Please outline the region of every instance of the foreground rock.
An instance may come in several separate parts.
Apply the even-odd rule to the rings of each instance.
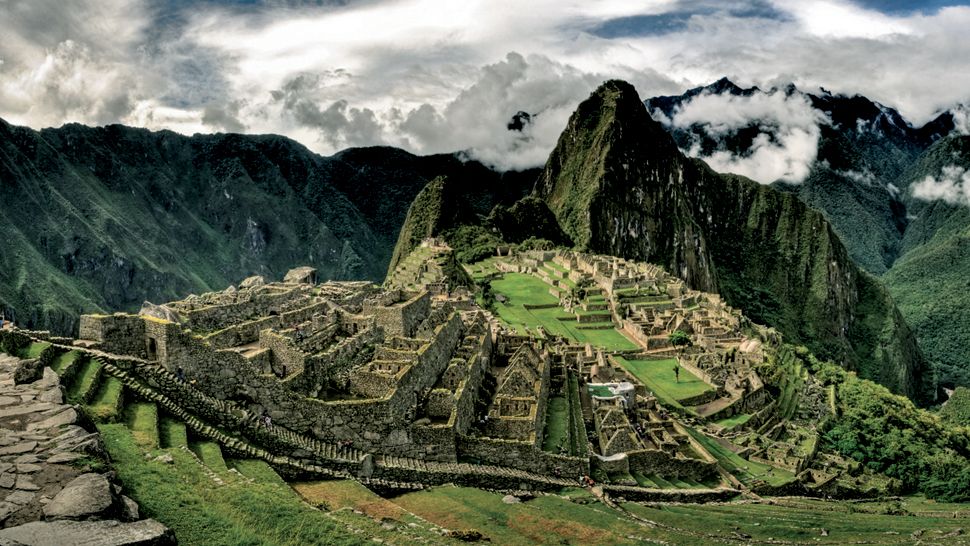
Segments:
[[[64,521],[46,522],[38,521],[7,529],[0,530],[0,546],[166,546],[176,544],[173,532],[154,519],[147,519],[138,522],[124,523],[114,520],[84,522]]]

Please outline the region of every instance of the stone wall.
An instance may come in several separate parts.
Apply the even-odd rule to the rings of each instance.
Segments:
[[[136,356],[140,358],[147,358],[147,347],[145,339],[145,320],[138,316],[118,313],[114,315],[82,315],[80,319],[79,332],[79,339],[98,341],[100,349],[106,352]]]
[[[255,342],[260,339],[260,332],[265,329],[272,329],[280,327],[280,317],[275,315],[260,318],[233,325],[207,335],[203,337],[209,344],[216,348],[230,348]]]
[[[279,376],[288,376],[294,373],[298,373],[304,371],[305,361],[308,355],[300,349],[290,337],[282,335],[272,330],[267,329],[259,332],[259,346],[270,349],[271,353],[271,372]]]
[[[571,477],[590,473],[589,460],[585,458],[565,456],[546,452],[536,447],[533,443],[513,440],[459,435],[458,440],[458,450],[461,457],[476,459],[483,463],[518,468],[542,474],[552,475],[558,469],[562,476]]]
[[[676,458],[663,451],[657,450],[640,450],[627,453],[630,471],[646,474],[655,474],[666,477],[672,477],[702,481],[717,475],[717,463],[695,459]]]

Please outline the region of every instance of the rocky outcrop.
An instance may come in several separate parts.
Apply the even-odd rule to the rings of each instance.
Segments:
[[[566,231],[582,249],[665,265],[696,289],[721,293],[730,305],[741,308],[754,321],[777,327],[790,341],[807,345],[819,356],[832,359],[917,400],[926,401],[933,395],[928,365],[884,287],[863,272],[854,263],[822,214],[806,206],[797,197],[740,177],[715,173],[702,162],[685,158],[662,127],[649,116],[632,85],[614,80],[602,85],[574,113],[537,184],[535,193],[547,202]]]
[[[121,488],[112,482],[108,475],[85,470],[89,465],[83,461],[98,461],[97,468],[106,463],[104,448],[99,433],[84,429],[76,408],[63,403],[63,392],[57,375],[48,367],[43,367],[41,377],[33,382],[15,384],[12,377],[23,361],[15,357],[0,353],[0,466],[0,545],[166,545],[175,543],[172,533],[155,520],[138,521],[139,511],[136,503],[122,494]],[[32,362],[45,362],[46,352]]]

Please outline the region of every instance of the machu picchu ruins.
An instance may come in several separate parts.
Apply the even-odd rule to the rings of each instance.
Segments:
[[[160,304],[146,302],[139,313],[82,316],[77,340],[7,328],[0,341],[9,352],[32,346],[42,362],[54,367],[71,398],[101,423],[123,420],[134,411],[151,411],[152,430],[169,430],[152,445],[221,451],[223,456],[260,460],[285,479],[352,479],[381,494],[396,494],[449,483],[508,493],[555,491],[571,486],[596,484],[602,495],[645,501],[715,501],[750,493],[853,497],[886,493],[894,484],[835,455],[818,451],[818,425],[835,411],[834,389],[820,386],[801,369],[801,360],[774,331],[752,323],[716,295],[694,291],[655,265],[565,250],[505,252],[472,265],[458,265],[446,243],[426,240],[379,286],[366,282],[318,282],[313,268],[294,268],[276,283],[256,275],[224,290]],[[529,297],[502,283],[526,283]],[[476,285],[493,287],[476,295]]]

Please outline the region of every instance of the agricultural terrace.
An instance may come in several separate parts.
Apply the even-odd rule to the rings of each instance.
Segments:
[[[495,309],[500,319],[521,334],[535,334],[539,326],[552,335],[559,335],[579,344],[589,343],[594,346],[613,351],[631,351],[639,348],[634,342],[612,327],[601,329],[588,329],[589,325],[602,327],[606,324],[594,323],[584,324],[582,329],[575,315],[567,312],[558,306],[559,300],[549,293],[550,286],[537,277],[519,273],[507,273],[502,278],[491,281],[492,290],[496,297]],[[527,306],[544,306],[546,307],[528,309]]]

